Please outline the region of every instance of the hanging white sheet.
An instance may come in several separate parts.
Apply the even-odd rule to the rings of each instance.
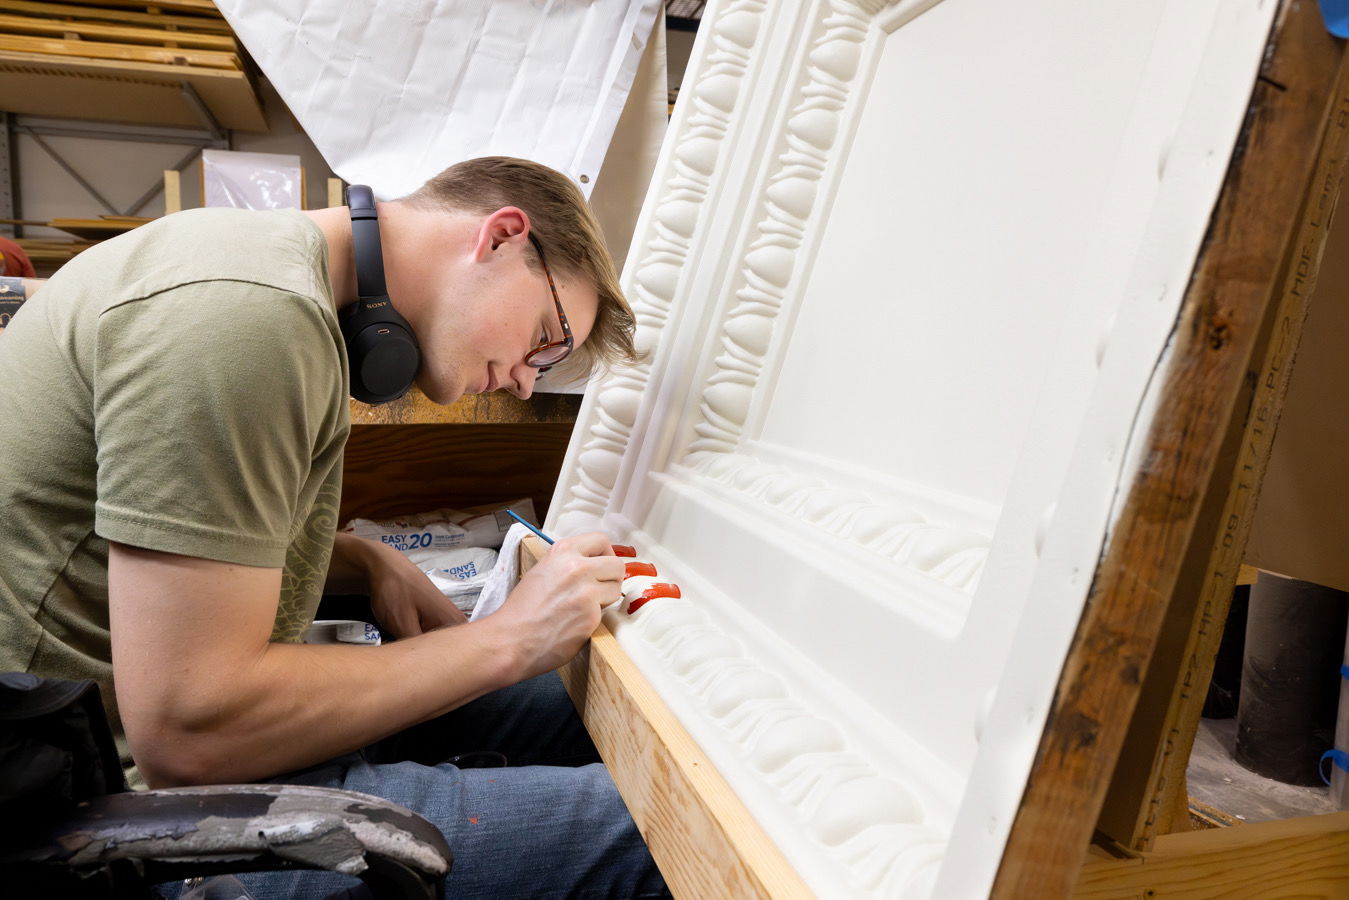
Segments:
[[[458,161],[480,155],[512,155],[537,160],[570,175],[588,195],[598,173],[660,6],[657,0],[379,0],[357,4],[340,0],[218,0],[218,7],[334,171],[346,181],[370,184],[378,197],[388,199],[408,193],[433,174]]]

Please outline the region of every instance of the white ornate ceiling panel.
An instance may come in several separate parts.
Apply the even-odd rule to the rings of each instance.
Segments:
[[[812,888],[823,896],[980,896],[990,887],[1066,652],[1107,533],[1112,505],[1141,462],[1128,457],[1130,438],[1147,430],[1149,394],[1246,108],[1275,4],[1267,2],[885,0],[727,0],[709,5],[625,272],[647,362],[599,381],[586,399],[548,524],[563,535],[600,526],[635,546],[684,592],[605,619],[626,650]]]

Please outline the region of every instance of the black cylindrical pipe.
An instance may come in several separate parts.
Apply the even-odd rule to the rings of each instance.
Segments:
[[[1322,785],[1316,764],[1328,746],[1334,725],[1334,706],[1330,701],[1343,649],[1345,616],[1349,608],[1349,594],[1318,585],[1261,572],[1250,596],[1237,724],[1236,761],[1260,775],[1292,785]]]

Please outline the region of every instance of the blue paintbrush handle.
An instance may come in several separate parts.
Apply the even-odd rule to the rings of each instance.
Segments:
[[[554,539],[545,534],[538,528],[513,511],[508,509],[507,513],[517,521],[522,524],[544,541],[551,545],[555,543]]]

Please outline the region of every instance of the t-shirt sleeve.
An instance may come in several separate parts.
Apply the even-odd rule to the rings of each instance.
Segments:
[[[93,397],[98,473],[95,531],[105,539],[148,549],[263,567],[282,567],[297,518],[297,506],[314,457],[333,435],[337,404],[345,401],[338,350],[331,330],[314,301],[277,289],[244,282],[214,281],[183,286],[104,311],[98,327]]]

